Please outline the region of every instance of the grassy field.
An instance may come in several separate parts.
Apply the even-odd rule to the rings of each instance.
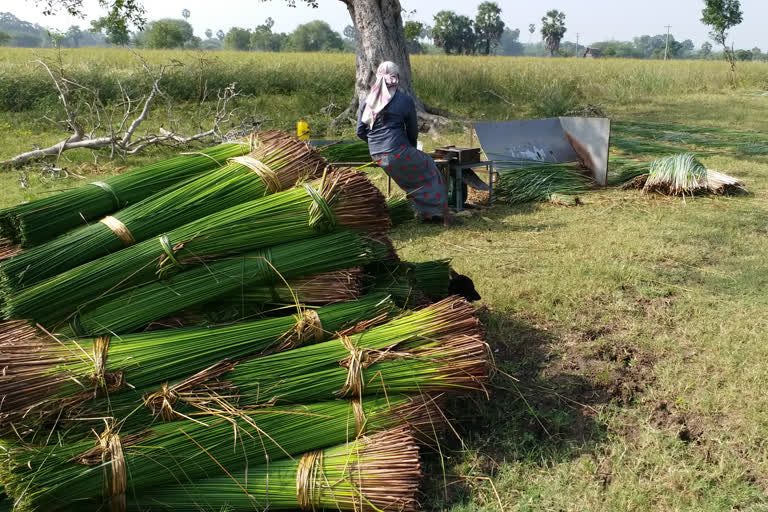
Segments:
[[[490,400],[457,401],[450,406],[459,438],[446,439],[443,473],[437,456],[428,459],[436,478],[429,480],[423,500],[426,509],[459,511],[768,510],[768,396],[762,387],[767,384],[768,334],[768,157],[725,154],[704,157],[707,166],[746,180],[751,196],[679,200],[608,188],[585,195],[582,208],[564,208],[551,205],[496,206],[475,212],[454,229],[406,224],[392,236],[402,258],[416,261],[453,256],[456,269],[475,279],[499,373],[489,387]],[[705,127],[763,130],[768,116],[768,67],[760,64],[741,65],[735,85],[729,80],[725,63],[420,57],[414,59],[415,87],[425,100],[473,119],[502,119],[559,113],[562,109],[597,103],[616,120],[676,122]],[[275,119],[271,126],[290,128],[300,116],[321,129],[331,120],[319,110],[330,103],[343,104],[352,87],[353,62],[350,56],[263,55],[218,53],[213,57],[223,68],[225,82],[240,72],[251,91],[242,106],[256,117]],[[72,154],[64,164],[82,176],[57,181],[43,180],[30,168],[23,190],[16,170],[0,174],[0,201],[3,205],[119,171],[151,156],[125,162],[100,159],[96,166],[90,153]],[[61,136],[41,116],[51,105],[42,100],[17,111],[7,108],[0,116],[0,159]],[[115,51],[67,54],[86,77],[130,73],[130,57]],[[33,82],[32,52],[2,50],[0,72]],[[442,142],[469,144],[469,137],[458,124],[455,131],[427,139],[427,147]],[[153,63],[173,57],[194,63],[195,54],[149,53]]]

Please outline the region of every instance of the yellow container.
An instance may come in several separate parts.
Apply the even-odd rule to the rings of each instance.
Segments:
[[[297,135],[298,139],[303,140],[310,140],[310,129],[308,124],[303,120],[299,120],[297,123]]]

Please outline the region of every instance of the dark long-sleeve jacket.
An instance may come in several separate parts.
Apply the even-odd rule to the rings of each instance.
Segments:
[[[372,128],[361,121],[362,115],[365,108],[365,102],[363,101],[358,115],[357,134],[359,138],[368,142],[371,155],[392,152],[406,145],[416,147],[418,136],[418,122],[414,102],[407,94],[397,91],[385,108],[377,117]]]

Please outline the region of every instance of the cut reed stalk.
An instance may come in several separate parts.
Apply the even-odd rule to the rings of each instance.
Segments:
[[[372,251],[368,242],[354,232],[339,232],[284,244],[240,256],[235,256],[205,265],[196,266],[177,275],[169,282],[154,282],[105,296],[102,302],[91,309],[81,311],[70,319],[70,329],[61,331],[66,334],[82,333],[89,335],[118,334],[132,332],[160,319],[182,310],[208,302],[222,295],[227,295],[254,285],[263,285],[283,280],[296,279],[314,274],[363,264],[370,261]]]
[[[295,315],[211,328],[184,328],[108,337],[79,339],[64,343],[21,322],[8,322],[0,327],[0,367],[4,368],[0,380],[0,429],[22,421],[27,426],[45,418],[59,414],[62,408],[75,407],[101,393],[113,394],[128,389],[142,389],[180,378],[220,363],[212,372],[221,372],[230,364],[252,355],[264,355],[319,342],[333,337],[337,331],[352,328],[360,329],[382,321],[395,313],[394,304],[382,293],[353,302],[332,305],[314,310],[302,309]]]
[[[195,407],[207,413],[225,414],[236,403],[236,407],[273,405],[285,402],[304,403],[342,397],[440,391],[462,391],[481,390],[488,374],[488,350],[480,335],[479,323],[471,306],[459,298],[450,298],[418,311],[408,313],[384,325],[373,327],[358,334],[346,333],[334,340],[248,360],[220,371],[221,366],[210,367],[181,381],[167,382],[159,389],[132,389],[122,394],[91,403],[82,415],[99,417],[104,415],[127,416],[135,409],[137,403],[143,401],[155,416],[168,420],[193,414]],[[132,423],[142,424],[151,421],[146,414],[132,417]]]
[[[40,246],[26,251],[0,264],[0,276],[4,284],[11,292],[15,292],[80,265],[215,213],[294,186],[297,181],[321,176],[327,165],[324,159],[307,144],[280,132],[268,132],[255,138],[254,149],[249,155],[233,159],[221,168],[197,178],[164,190],[144,200],[129,206],[98,222],[83,227]]]
[[[283,459],[219,477],[199,480],[191,485],[147,489],[139,495],[129,496],[128,505],[130,511],[167,510],[196,512],[202,510],[305,510],[328,509],[361,512],[379,512],[383,510],[395,510],[404,512],[420,510],[416,495],[422,478],[418,444],[407,428],[398,428],[358,439],[332,448],[310,452],[291,459]]]
[[[148,240],[82,265],[6,297],[5,312],[7,318],[28,318],[49,326],[109,294],[114,294],[133,286],[166,277],[188,266],[195,266],[254,249],[311,237],[323,232],[343,228],[366,231],[375,236],[383,236],[391,224],[386,214],[384,198],[363,174],[347,170],[328,173],[316,188],[309,185],[231,207],[180,227],[156,239]]]
[[[409,424],[415,431],[430,437],[443,418],[433,398],[424,395],[411,398],[392,396],[388,398],[359,402],[333,401],[299,406],[266,408],[240,412],[234,417],[223,418],[210,416],[194,421],[189,420],[158,424],[131,435],[122,435],[114,428],[107,428],[95,444],[92,439],[74,443],[61,443],[40,448],[1,440],[0,482],[20,511],[56,511],[76,504],[81,509],[96,510],[99,506],[124,504],[127,496],[142,495],[146,490],[165,488],[170,485],[190,485],[203,478],[215,478],[304,453],[348,442],[362,434],[379,432]]]
[[[81,226],[143,199],[180,182],[224,165],[227,159],[249,153],[250,145],[246,143],[228,143],[197,152],[192,152],[129,171],[107,179],[33,201],[0,210],[0,236],[16,246],[29,247],[46,242],[73,228]]]
[[[587,192],[591,186],[590,180],[580,172],[574,169],[568,164],[542,164],[531,162],[521,167],[513,166],[505,166],[503,162],[497,167],[501,169],[495,191],[501,197],[511,204],[517,204],[531,202],[548,201],[553,194],[576,195]]]
[[[444,259],[417,263],[401,262],[393,264],[374,263],[368,267],[369,272],[375,275],[375,281],[370,289],[390,294],[397,304],[413,306],[423,305],[448,297],[451,278],[450,260]]]

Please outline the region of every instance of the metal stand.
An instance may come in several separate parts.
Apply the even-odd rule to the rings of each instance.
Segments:
[[[450,162],[450,167],[454,174],[455,184],[456,211],[462,211],[464,202],[463,193],[463,171],[466,169],[472,169],[474,170],[479,167],[483,167],[487,170],[479,172],[487,172],[489,175],[489,205],[493,203],[493,193],[494,165],[493,161],[482,161],[478,162],[461,164],[457,162]]]

